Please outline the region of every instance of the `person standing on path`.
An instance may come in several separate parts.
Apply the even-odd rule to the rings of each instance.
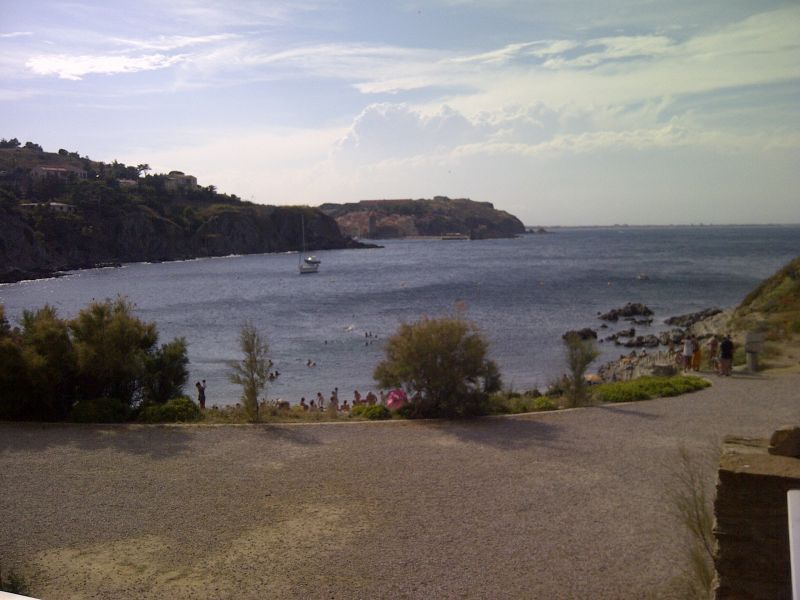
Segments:
[[[719,346],[719,342],[716,335],[712,335],[707,345],[709,354],[709,364],[712,369],[719,374],[719,360],[718,356]]]
[[[692,370],[699,373],[701,361],[701,347],[700,343],[698,339],[693,337],[693,343],[691,361]]]
[[[200,381],[196,382],[196,386],[198,393],[198,401],[201,411],[205,411],[205,405],[206,399],[205,395],[206,385],[206,380],[202,380],[202,384]]]
[[[734,345],[729,335],[726,335],[720,345],[720,369],[719,374],[722,376],[730,376],[731,374],[734,349]]]
[[[682,358],[683,356],[683,367],[684,371],[689,371],[691,368],[691,362],[693,351],[694,344],[691,336],[687,335],[683,341]]]

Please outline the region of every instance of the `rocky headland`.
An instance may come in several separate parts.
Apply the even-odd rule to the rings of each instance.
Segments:
[[[517,217],[497,209],[489,202],[479,202],[463,198],[459,199],[437,196],[432,199],[370,200],[344,204],[324,204],[319,208],[326,214],[334,218],[343,233],[354,237],[372,239],[385,239],[409,237],[439,237],[455,234],[473,239],[504,238],[514,237],[525,233],[525,227]]]
[[[60,149],[59,153],[45,152],[34,144],[17,147],[0,147],[0,283],[53,275],[60,271],[143,261],[165,261],[201,257],[300,250],[304,223],[306,245],[309,250],[366,247],[342,234],[335,220],[316,208],[293,206],[266,206],[243,201],[235,196],[218,193],[213,186],[199,187],[194,177],[175,171],[168,174],[147,175],[147,164],[132,168],[119,163],[103,164]]]

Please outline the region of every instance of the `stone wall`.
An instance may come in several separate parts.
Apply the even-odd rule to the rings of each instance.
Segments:
[[[715,506],[715,535],[718,547],[715,559],[718,581],[715,597],[719,600],[792,600],[788,522],[787,491],[800,488],[800,459],[768,454],[768,441],[736,438],[727,438],[725,442],[719,468]]]

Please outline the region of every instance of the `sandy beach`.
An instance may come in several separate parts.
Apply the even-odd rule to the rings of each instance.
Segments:
[[[779,425],[797,421],[799,374],[774,378],[712,378],[713,387],[692,395],[631,404],[464,422],[410,422],[232,426],[107,426],[0,424],[0,561],[28,575],[32,594],[47,600],[110,598],[664,598],[685,554],[684,536],[669,512],[670,473],[680,442],[697,453],[729,434],[766,437]],[[709,487],[714,483],[714,464],[708,464]]]

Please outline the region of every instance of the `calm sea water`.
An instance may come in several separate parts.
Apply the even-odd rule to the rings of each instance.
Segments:
[[[657,313],[652,329],[639,329],[643,333],[665,329],[662,322],[667,317],[708,307],[736,305],[759,281],[800,253],[800,226],[746,226],[726,227],[559,229],[549,235],[530,235],[511,240],[461,241],[390,241],[381,249],[318,252],[323,262],[317,275],[298,276],[296,254],[240,256],[158,264],[130,264],[121,268],[79,271],[61,278],[0,285],[0,299],[12,321],[17,321],[23,309],[52,304],[62,316],[72,316],[91,300],[124,295],[135,303],[138,316],[157,323],[162,341],[183,335],[189,343],[191,382],[205,377],[209,403],[236,403],[240,390],[226,381],[226,361],[238,358],[237,337],[241,323],[249,319],[268,336],[273,361],[282,376],[269,386],[268,395],[296,401],[339,388],[341,397],[351,398],[354,388],[364,392],[377,388],[370,374],[383,355],[382,343],[401,322],[445,314],[461,302],[491,342],[490,355],[499,363],[505,382],[519,389],[546,385],[564,370],[561,336],[567,329],[601,325],[595,314],[631,302],[644,302]],[[598,363],[619,356],[619,350],[605,343]],[[607,333],[624,328],[622,322]],[[317,367],[305,366],[312,359]]]

